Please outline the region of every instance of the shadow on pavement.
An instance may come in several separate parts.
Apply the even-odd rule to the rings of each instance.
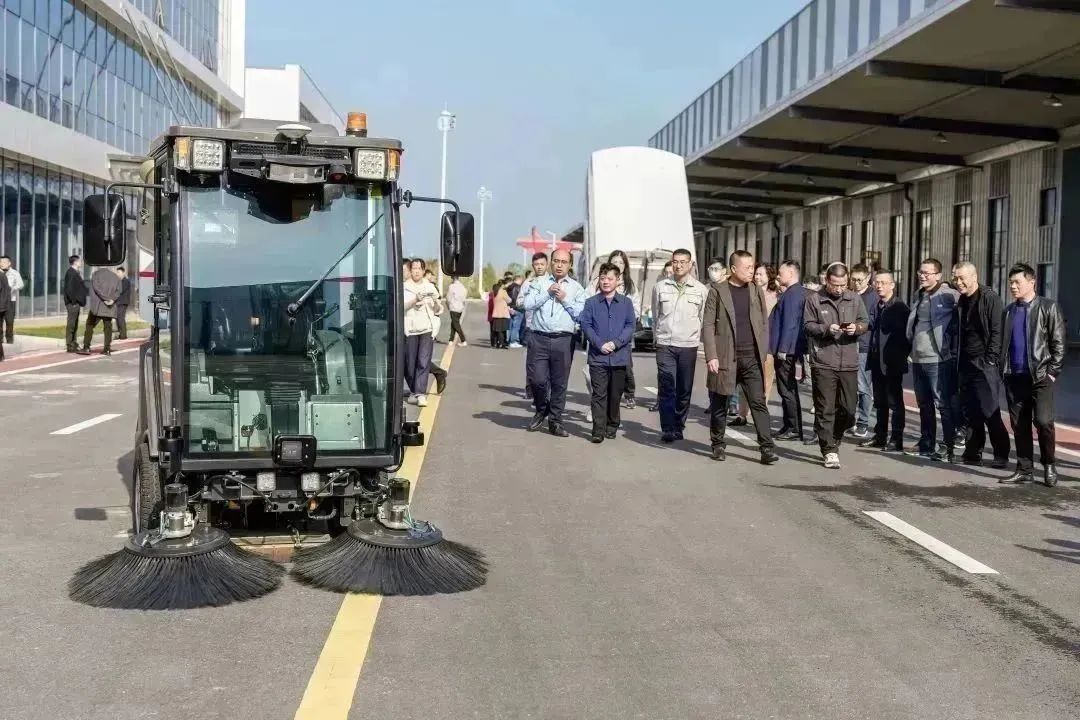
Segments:
[[[1048,538],[1043,541],[1053,547],[1045,548],[1038,548],[1017,544],[1017,547],[1044,557],[1072,564],[1080,565],[1080,541]],[[1076,517],[1049,513],[1042,515],[1049,519],[1058,521],[1080,531],[1080,517]]]
[[[910,484],[883,477],[857,477],[850,484],[824,485],[801,484],[765,485],[770,488],[817,493],[839,493],[867,503],[885,504],[892,498],[906,498],[926,507],[943,508],[970,505],[1001,509],[1024,507],[1035,507],[1051,509],[1064,509],[1074,506],[1080,499],[1080,493],[1059,488],[1053,490],[1039,484],[1024,486],[991,486],[972,484],[926,485]]]

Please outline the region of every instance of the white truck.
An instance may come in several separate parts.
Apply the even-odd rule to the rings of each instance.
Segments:
[[[679,155],[647,147],[626,146],[595,151],[591,154],[587,176],[586,193],[587,203],[583,245],[576,273],[590,292],[594,290],[599,267],[615,249],[627,254],[633,286],[632,298],[639,320],[634,347],[650,346],[652,342],[651,317],[651,291],[675,249],[684,248],[694,254],[695,248],[684,159]]]

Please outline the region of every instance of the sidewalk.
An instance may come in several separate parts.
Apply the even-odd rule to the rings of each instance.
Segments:
[[[33,336],[16,335],[14,345],[5,345],[5,360],[0,363],[0,375],[42,367],[51,367],[61,363],[78,362],[100,357],[100,352],[103,348],[102,336],[95,336],[95,342],[91,347],[91,356],[85,356],[67,352],[63,339],[44,338]],[[113,353],[136,348],[149,337],[149,331],[132,332],[126,340],[114,340],[112,344]]]

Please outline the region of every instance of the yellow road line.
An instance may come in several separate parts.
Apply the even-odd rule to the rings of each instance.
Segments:
[[[382,600],[381,596],[348,593],[344,599],[321,652],[294,720],[347,720],[364,661],[366,657]],[[425,437],[425,445],[407,449],[401,468],[394,476],[410,480],[412,494],[417,490],[421,470],[441,400],[441,395],[429,395],[429,406],[420,412],[420,425]],[[440,362],[444,369],[449,370],[455,345],[449,344]]]

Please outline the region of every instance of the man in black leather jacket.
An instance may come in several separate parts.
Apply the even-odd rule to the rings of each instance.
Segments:
[[[1033,421],[1039,440],[1041,460],[1044,467],[1044,483],[1052,488],[1058,481],[1055,465],[1054,385],[1062,370],[1065,356],[1065,325],[1060,308],[1054,301],[1036,295],[1035,270],[1026,264],[1018,263],[1009,270],[1009,288],[1014,301],[1005,310],[1001,365],[1005,374],[1005,384],[1017,455],[1017,466],[1015,474],[1001,482],[1013,485],[1033,480],[1033,456],[1032,427]]]

